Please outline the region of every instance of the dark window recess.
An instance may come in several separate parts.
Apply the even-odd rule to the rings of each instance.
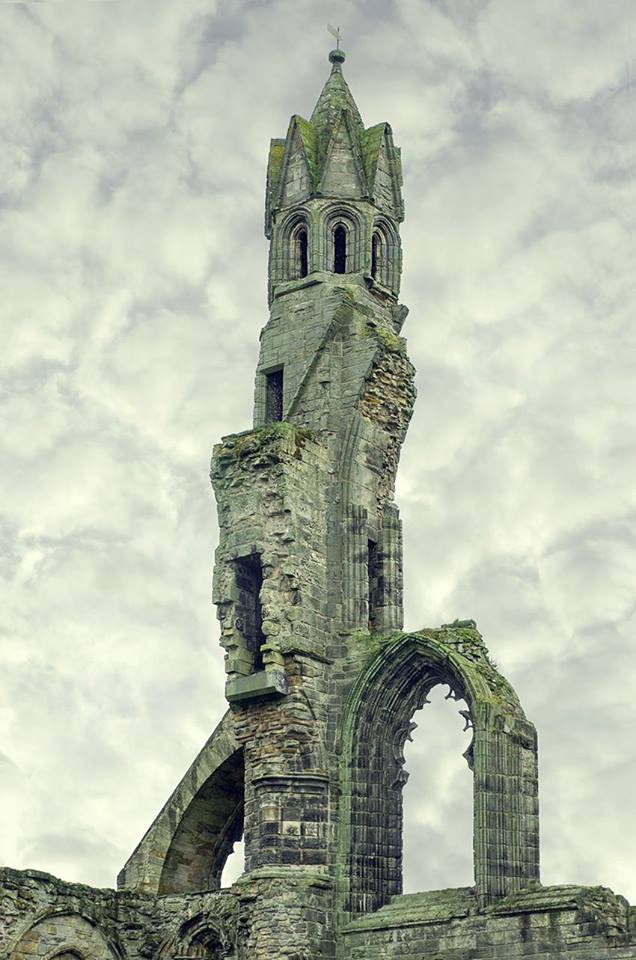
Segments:
[[[377,542],[370,540],[368,542],[368,588],[369,628],[372,631],[376,629],[382,601],[383,585],[381,574]]]
[[[242,635],[247,649],[253,658],[253,667],[254,671],[263,669],[262,645],[265,641],[265,636],[262,630],[262,615],[260,593],[263,581],[261,558],[257,553],[235,560],[235,574],[238,591],[235,610],[235,625]]]
[[[266,374],[266,405],[265,414],[267,422],[280,421],[283,419],[283,369]]]
[[[346,271],[347,247],[347,237],[345,228],[342,226],[337,226],[334,231],[334,273],[344,274]]]
[[[308,238],[307,231],[303,229],[298,233],[297,238],[298,255],[299,275],[302,278],[308,276]]]
[[[371,255],[371,276],[375,279],[377,278],[378,264],[379,236],[375,233],[372,238]]]

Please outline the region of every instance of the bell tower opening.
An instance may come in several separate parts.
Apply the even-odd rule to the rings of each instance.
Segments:
[[[304,279],[308,274],[308,237],[307,230],[303,228],[297,233],[297,252],[299,277]]]
[[[334,273],[343,274],[346,272],[347,248],[347,235],[345,227],[340,224],[334,229]]]

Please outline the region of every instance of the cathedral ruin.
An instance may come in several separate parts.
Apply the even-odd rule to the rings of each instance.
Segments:
[[[340,49],[330,52],[331,72],[309,120],[293,115],[285,139],[272,139],[267,172],[265,230],[270,242],[269,285],[270,317],[261,334],[252,430],[225,437],[214,449],[211,470],[220,526],[213,590],[225,656],[227,712],[122,869],[116,891],[68,883],[35,870],[0,870],[0,945],[9,960],[395,960],[636,960],[636,910],[607,888],[540,885],[537,736],[514,691],[493,662],[473,620],[403,632],[401,523],[393,492],[399,456],[415,400],[414,373],[401,332],[408,310],[398,302],[401,267],[399,226],[403,218],[400,153],[387,122],[366,129],[341,71],[345,56]],[[406,777],[403,752],[414,714],[437,684],[468,705],[464,715],[473,737],[464,757],[473,774],[473,887],[402,894],[402,790]],[[221,888],[223,866],[239,838],[245,838],[245,872],[230,887]]]

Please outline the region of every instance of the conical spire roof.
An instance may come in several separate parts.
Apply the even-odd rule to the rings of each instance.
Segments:
[[[310,121],[318,133],[321,140],[328,135],[330,130],[338,123],[342,111],[346,112],[353,123],[361,132],[364,128],[363,122],[354,99],[343,75],[341,65],[345,57],[344,52],[340,50],[335,50],[330,53],[329,57],[332,67],[330,75],[324,86],[311,116]]]

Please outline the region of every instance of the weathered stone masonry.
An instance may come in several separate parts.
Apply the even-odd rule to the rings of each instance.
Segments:
[[[407,310],[398,303],[400,274],[401,160],[388,123],[366,129],[342,74],[343,52],[331,52],[332,71],[309,121],[293,116],[285,139],[272,140],[267,175],[265,230],[270,239],[269,320],[263,330],[255,384],[253,429],[224,438],[214,449],[211,470],[220,526],[213,590],[225,659],[228,711],[119,874],[117,892],[70,884],[34,871],[0,871],[0,946],[10,960],[131,960],[171,958],[333,960],[468,960],[530,957],[551,960],[636,960],[636,917],[624,899],[601,887],[544,887],[540,884],[537,737],[512,688],[496,669],[473,620],[458,621],[438,628],[404,633],[402,611],[402,537],[394,487],[400,451],[415,401],[414,374],[401,333]],[[474,887],[402,895],[402,790],[406,777],[403,748],[415,713],[439,683],[468,708],[461,713],[474,735],[465,757],[474,776]],[[224,863],[239,837],[245,840],[245,872],[230,889],[220,889]]]

